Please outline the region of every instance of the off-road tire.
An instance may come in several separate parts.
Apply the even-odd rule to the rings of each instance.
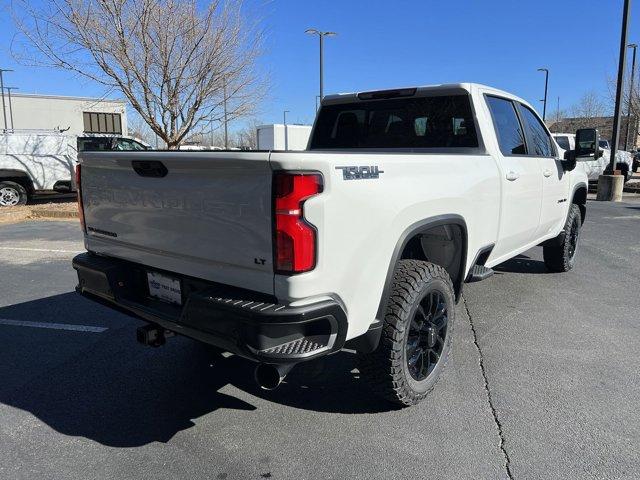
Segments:
[[[577,204],[572,204],[563,230],[557,239],[555,239],[543,246],[543,252],[544,262],[548,270],[555,272],[566,272],[572,269],[574,265],[578,247],[579,236],[581,225],[581,216],[580,209]],[[571,236],[575,234],[575,239]]]
[[[394,274],[391,292],[387,302],[383,328],[379,345],[373,353],[362,355],[360,359],[360,373],[377,395],[389,401],[402,406],[415,405],[424,399],[434,387],[450,355],[451,350],[455,310],[455,293],[450,277],[444,268],[428,262],[415,260],[400,260],[397,265]],[[431,372],[421,380],[412,377],[407,357],[407,345],[411,323],[421,302],[425,300],[430,293],[436,291],[446,305],[446,330],[440,355]]]
[[[10,181],[0,181],[0,195],[1,197],[4,189],[9,192],[15,192],[16,203],[11,202],[11,205],[6,205],[2,200],[0,197],[0,207],[5,206],[12,206],[25,205],[28,200],[28,193],[26,189],[21,185],[17,183]],[[12,197],[8,192],[6,197],[7,201]]]

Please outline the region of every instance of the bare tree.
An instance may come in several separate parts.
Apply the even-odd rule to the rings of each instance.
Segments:
[[[606,107],[604,102],[596,92],[591,91],[584,94],[576,104],[571,109],[571,114],[575,117],[587,119],[592,119],[605,116],[606,111]]]
[[[147,123],[142,120],[138,115],[134,118],[130,117],[128,119],[128,135],[142,140],[148,144],[154,146],[156,145],[156,135],[151,129]]]
[[[552,111],[547,114],[546,124],[549,128],[551,132],[558,133],[561,128],[562,121],[569,116],[568,111],[563,109],[557,110]]]
[[[123,93],[140,116],[169,148],[177,148],[184,139],[198,129],[207,130],[210,124],[222,122],[225,101],[229,121],[252,113],[267,87],[257,70],[257,60],[261,52],[262,33],[256,26],[248,23],[243,13],[241,0],[214,0],[206,3],[194,0],[52,0],[37,3],[26,0],[14,0],[13,13],[22,35],[21,40],[11,48],[18,59],[69,70]]]
[[[257,127],[262,124],[262,122],[254,118],[246,124],[246,126],[236,132],[234,142],[236,146],[243,149],[256,150],[258,147],[258,140]]]
[[[635,146],[640,135],[640,66],[636,69],[634,81],[633,91],[630,91],[630,71],[626,72],[622,97],[622,113],[623,117],[621,131],[621,142],[627,143],[631,147]],[[617,85],[617,80],[609,77],[608,82],[609,93],[612,103],[615,102],[615,96]],[[626,137],[627,112],[630,116],[629,121],[629,137],[627,141]]]

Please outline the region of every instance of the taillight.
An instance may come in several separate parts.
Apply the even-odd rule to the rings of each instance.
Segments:
[[[303,218],[303,205],[304,201],[322,191],[322,176],[318,174],[302,174],[283,172],[279,172],[274,175],[274,215],[275,219],[274,252],[274,260],[275,270],[279,273],[287,274],[304,272],[314,269],[316,261],[316,229]]]
[[[85,222],[84,217],[84,212],[82,199],[81,186],[81,164],[77,164],[75,172],[75,181],[77,193],[77,198],[79,218],[82,230],[86,232]]]

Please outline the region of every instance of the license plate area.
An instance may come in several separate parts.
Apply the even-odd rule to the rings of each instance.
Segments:
[[[171,304],[182,305],[182,291],[180,279],[155,272],[147,271],[147,279],[149,294],[152,298],[158,299]]]

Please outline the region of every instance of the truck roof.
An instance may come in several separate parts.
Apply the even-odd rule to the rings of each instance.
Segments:
[[[527,101],[508,92],[485,85],[477,83],[465,82],[454,83],[404,87],[356,92],[333,94],[325,96],[321,103],[324,105],[346,103],[361,100],[366,100],[378,98],[385,98],[415,96],[425,96],[435,92],[458,91],[466,91],[470,93],[478,89],[515,100],[528,105]]]

